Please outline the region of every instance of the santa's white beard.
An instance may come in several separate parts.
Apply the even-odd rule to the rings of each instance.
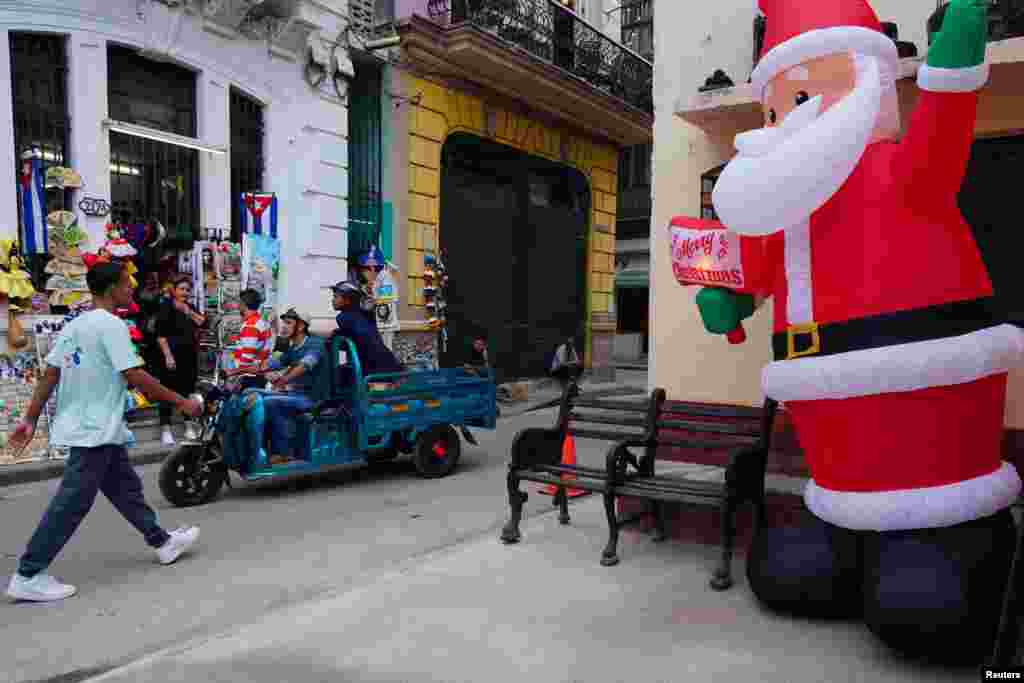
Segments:
[[[723,224],[734,232],[747,235],[767,235],[801,224],[833,196],[852,174],[872,136],[880,115],[882,86],[878,63],[874,58],[858,60],[858,79],[854,91],[819,116],[821,98],[817,97],[793,109],[779,127],[758,129],[737,136],[735,143],[739,154],[724,168],[715,186],[712,197],[714,207]]]

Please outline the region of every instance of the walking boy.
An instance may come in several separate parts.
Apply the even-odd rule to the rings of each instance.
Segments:
[[[124,445],[128,438],[124,415],[128,383],[138,388],[152,400],[167,401],[187,415],[197,418],[201,407],[166,388],[142,369],[143,363],[134,350],[125,323],[113,314],[114,308],[132,303],[132,288],[128,272],[120,263],[101,263],[87,273],[87,282],[97,308],[74,319],[62,332],[46,360],[46,368],[23,420],[17,425],[9,444],[20,451],[31,442],[39,415],[54,389],[58,387],[56,413],[50,436],[52,445],[71,447],[61,484],[31,539],[7,590],[8,596],[19,600],[50,601],[71,597],[77,589],[50,576],[46,570],[73,534],[92,506],[98,492],[102,491],[120,513],[141,533],[161,564],[170,564],[195,543],[200,531],[195,527],[167,532],[158,525],[155,511],[144,500],[142,482],[129,461]]]

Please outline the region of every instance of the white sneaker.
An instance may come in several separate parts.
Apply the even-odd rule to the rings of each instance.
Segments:
[[[192,526],[187,528],[180,528],[170,532],[170,537],[164,545],[156,549],[158,560],[162,565],[169,565],[179,558],[182,554],[192,547],[199,537],[199,527]]]
[[[63,584],[45,572],[41,572],[30,578],[26,578],[15,572],[7,590],[7,595],[16,600],[43,602],[62,600],[75,594],[77,590],[75,586]]]
[[[193,423],[189,422],[186,425],[184,437],[186,441],[194,441],[198,439],[198,434]]]
[[[161,441],[164,446],[170,447],[175,445],[175,440],[171,430],[169,427],[165,427],[162,431]]]

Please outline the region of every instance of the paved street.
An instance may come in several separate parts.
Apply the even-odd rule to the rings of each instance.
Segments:
[[[37,681],[76,671],[82,674],[61,681],[81,680],[86,671],[130,660],[175,643],[255,621],[268,612],[355,586],[408,561],[480,536],[496,537],[507,511],[504,484],[505,465],[511,440],[522,427],[551,425],[553,409],[500,420],[495,432],[475,431],[480,447],[465,444],[460,468],[449,479],[422,481],[405,460],[356,475],[343,473],[286,484],[267,484],[227,490],[213,505],[186,509],[171,508],[160,496],[155,480],[157,465],[142,468],[149,498],[158,509],[163,525],[198,524],[203,529],[198,551],[169,567],[157,566],[144,542],[102,497],[53,567],[53,574],[80,587],[78,596],[58,604],[0,604],[1,681]],[[6,580],[58,482],[54,480],[0,489],[0,568]],[[579,444],[578,459],[599,462],[605,454],[598,444]],[[527,507],[529,515],[552,510],[548,497],[532,496]],[[643,373],[624,373],[624,379],[643,387]]]

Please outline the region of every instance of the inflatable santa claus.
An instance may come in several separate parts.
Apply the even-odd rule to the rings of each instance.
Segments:
[[[978,93],[986,81],[987,1],[952,0],[918,75],[919,98],[902,138],[896,86],[897,50],[865,0],[759,0],[768,25],[762,54],[751,81],[763,105],[765,127],[736,136],[737,155],[722,172],[711,197],[722,223],[743,245],[742,292],[716,287],[703,290],[697,301],[709,330],[724,332],[752,313],[752,298],[774,297],[773,361],[763,372],[763,391],[786,406],[812,474],[804,496],[817,525],[795,529],[766,529],[755,541],[747,563],[753,593],[768,607],[804,615],[863,618],[872,631],[897,650],[947,659],[976,660],[991,649],[1014,542],[1013,523],[1008,508],[1022,490],[1017,470],[1000,458],[1008,370],[1022,359],[1024,331],[1004,322],[988,274],[956,202],[973,139]]]

